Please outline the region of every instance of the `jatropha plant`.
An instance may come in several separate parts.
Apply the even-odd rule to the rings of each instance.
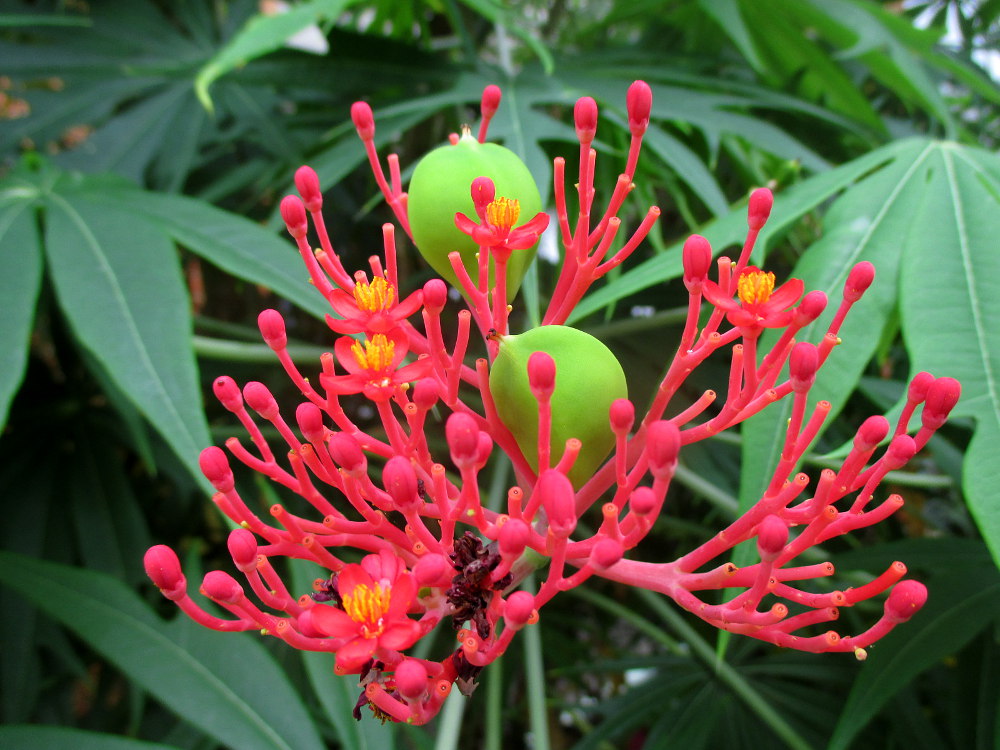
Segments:
[[[898,561],[865,585],[839,590],[807,583],[833,575],[834,565],[804,555],[817,544],[884,520],[903,505],[901,496],[875,497],[885,474],[906,464],[944,422],[961,391],[955,379],[917,375],[896,425],[877,415],[861,424],[840,470],[824,469],[815,483],[796,470],[831,408],[825,401],[807,405],[817,371],[835,350],[842,321],[873,281],[875,268],[863,261],[850,270],[834,317],[818,346],[795,338],[825,310],[828,297],[793,278],[777,286],[774,274],[749,265],[749,256],[772,208],[772,192],[760,188],[750,195],[746,240],[736,261],[723,257],[714,265],[708,240],[692,235],[682,247],[688,315],[679,346],[643,416],[627,397],[627,377],[603,343],[564,322],[594,282],[627,259],[644,239],[660,212],[652,206],[636,230],[612,253],[650,114],[651,88],[637,80],[626,94],[631,143],[625,166],[603,211],[594,207],[596,103],[585,96],[573,112],[580,148],[573,221],[567,199],[565,160],[554,160],[555,212],[564,258],[540,327],[514,334],[509,329],[510,303],[549,220],[525,166],[510,151],[484,141],[501,99],[497,86],[485,88],[478,138],[467,129],[417,165],[408,193],[402,190],[398,157],[389,155],[387,180],[373,142],[375,125],[371,109],[359,101],[351,113],[378,183],[400,226],[431,265],[457,288],[465,307],[453,322],[443,320],[450,306],[448,286],[436,277],[405,297],[401,294],[394,224],[383,225],[383,255],[370,257],[370,272],[345,270],[325,230],[319,179],[308,166],[295,173],[298,195],[284,198],[280,210],[315,286],[333,309],[326,322],[338,338],[320,360],[318,377],[306,377],[289,356],[284,319],[275,309],[259,314],[260,333],[302,395],[291,425],[265,384],[217,378],[214,393],[249,433],[252,448],[234,437],[225,442],[231,456],[301,498],[305,516],[274,503],[266,520],[240,497],[226,451],[212,446],[201,453],[200,468],[217,491],[212,500],[235,525],[228,548],[246,584],[218,569],[205,575],[199,591],[233,616],[220,619],[191,598],[176,553],[161,544],[146,552],[146,571],[163,593],[199,624],[221,631],[258,630],[299,649],[330,652],[336,673],[359,676],[358,716],[365,703],[382,719],[422,724],[437,714],[453,685],[470,694],[482,669],[503,654],[518,631],[535,623],[551,598],[596,576],[661,593],[714,627],[801,651],[866,653],[864,649],[921,609],[928,592]],[[786,397],[792,404],[780,458],[765,492],[747,512],[691,551],[672,561],[635,559],[634,551],[661,515],[682,446],[714,436]],[[727,392],[706,391],[690,405],[671,407],[689,375],[713,355],[730,360]],[[854,636],[823,629],[841,610],[888,591],[881,618]],[[499,510],[487,508],[479,479],[496,451],[507,456],[516,478]],[[282,558],[306,559],[329,571],[308,593],[289,589],[273,560]],[[437,661],[407,655],[409,650],[444,620],[457,630],[457,645]],[[367,399],[380,419],[380,430],[364,431],[343,408],[347,399]],[[757,561],[738,568],[731,560],[735,545],[754,539]],[[265,440],[261,419],[281,436],[281,448]],[[534,593],[520,586],[533,571],[542,582]],[[766,352],[759,344],[766,328],[779,332]],[[470,361],[470,342],[487,356]],[[433,436],[442,422],[446,451]],[[309,241],[310,219],[319,250]]]

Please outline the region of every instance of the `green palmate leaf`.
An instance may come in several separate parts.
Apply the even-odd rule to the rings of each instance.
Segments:
[[[48,750],[178,750],[175,746],[115,736],[108,734],[54,726],[23,725],[25,726],[0,726],[0,745],[7,750],[37,750],[41,748]]]
[[[163,704],[225,746],[247,750],[320,750],[324,747],[298,695],[268,652],[250,636],[214,633],[180,617],[169,623],[162,622],[125,584],[105,575],[0,551],[0,581],[15,590],[73,632]]]

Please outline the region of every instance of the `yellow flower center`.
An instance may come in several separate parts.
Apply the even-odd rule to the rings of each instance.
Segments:
[[[743,274],[738,278],[737,290],[739,298],[743,305],[759,305],[767,302],[773,291],[776,278],[772,272],[752,271]]]
[[[354,288],[354,296],[360,310],[371,313],[387,310],[393,304],[395,292],[393,287],[382,277],[375,277],[370,283],[364,282],[357,283]]]
[[[519,215],[519,202],[515,199],[510,199],[503,197],[498,197],[486,206],[486,219],[489,224],[505,232],[509,232],[515,224]]]
[[[348,615],[353,620],[361,625],[361,633],[366,638],[378,637],[384,630],[384,615],[389,610],[391,590],[389,586],[384,587],[378,583],[372,587],[365,585],[357,585],[350,594],[344,595],[342,599],[342,605],[344,610]]]
[[[352,353],[360,367],[374,372],[380,372],[392,366],[395,344],[383,334],[376,334],[370,339],[366,339],[363,345],[359,342],[355,341],[351,348]]]

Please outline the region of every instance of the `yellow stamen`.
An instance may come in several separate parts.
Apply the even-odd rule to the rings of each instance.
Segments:
[[[389,610],[391,589],[375,583],[373,587],[361,584],[356,586],[351,593],[343,596],[342,601],[343,609],[353,620],[361,625],[362,635],[367,638],[373,638],[381,635],[384,629],[384,615]]]
[[[740,301],[745,305],[763,304],[767,302],[773,291],[776,278],[772,272],[752,271],[743,274],[738,278],[737,290]]]
[[[395,291],[393,287],[382,277],[375,277],[370,284],[366,282],[358,282],[354,288],[354,296],[360,310],[371,313],[387,310],[393,304]]]
[[[364,341],[364,347],[360,342],[354,341],[351,350],[359,366],[370,371],[378,372],[392,366],[395,344],[383,334],[375,334],[372,338]]]
[[[486,206],[486,219],[489,224],[505,232],[509,232],[515,224],[519,215],[519,202],[515,199],[510,199],[503,197],[498,197]]]

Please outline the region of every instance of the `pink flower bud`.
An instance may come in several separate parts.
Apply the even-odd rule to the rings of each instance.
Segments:
[[[374,138],[375,128],[374,116],[370,107],[366,102],[358,101],[351,105],[351,117],[358,134],[362,141],[369,141]]]
[[[176,600],[186,595],[186,580],[183,574],[178,557],[172,549],[164,545],[157,545],[148,549],[144,557],[144,566],[147,575],[167,599]]]
[[[538,401],[550,399],[555,388],[556,368],[554,360],[549,354],[543,351],[535,351],[528,357],[527,371],[529,386],[533,395]]]
[[[528,592],[523,590],[511,593],[504,603],[504,618],[507,626],[516,629],[523,627],[535,614],[535,607],[534,596]]]
[[[440,279],[435,278],[426,282],[423,288],[423,298],[424,306],[431,314],[440,314],[447,302],[448,293],[446,283]]]
[[[244,528],[238,528],[231,531],[227,540],[227,547],[237,567],[244,573],[251,572],[257,568],[257,560],[258,546],[256,538],[252,532]]]
[[[660,420],[649,425],[646,438],[646,450],[651,472],[656,479],[669,478],[673,473],[681,446],[680,432],[676,425],[668,421]]]
[[[323,423],[323,415],[320,409],[311,402],[302,402],[296,409],[296,421],[302,434],[308,442],[318,445],[324,441],[326,436],[326,430]]]
[[[472,199],[478,213],[482,214],[490,203],[494,201],[495,195],[495,187],[494,182],[488,177],[483,176],[475,178],[472,182],[470,190]]]
[[[884,457],[885,464],[892,470],[897,469],[905,465],[916,454],[916,445],[914,440],[908,435],[902,434],[895,437],[891,441]]]
[[[499,550],[503,556],[514,557],[519,556],[524,550],[530,538],[530,528],[525,522],[519,519],[510,519],[499,528],[498,543]]]
[[[816,346],[807,342],[798,342],[793,348],[789,358],[789,372],[793,390],[799,393],[807,391],[813,384],[819,364],[819,354]]]
[[[291,236],[296,239],[302,238],[306,236],[308,232],[308,224],[305,206],[301,200],[296,196],[289,195],[282,199],[280,206],[280,213],[288,231]]]
[[[961,395],[961,384],[953,378],[947,377],[937,378],[928,389],[922,415],[922,423],[925,428],[936,430],[943,425],[951,411],[957,403]]]
[[[927,599],[928,593],[926,587],[920,582],[913,580],[903,580],[896,584],[890,593],[884,605],[885,616],[894,622],[899,623],[907,621],[923,607]]]
[[[888,420],[884,417],[880,415],[875,415],[867,419],[858,430],[853,442],[855,448],[860,451],[866,452],[875,448],[888,434],[890,427]]]
[[[287,346],[287,338],[284,320],[278,311],[271,309],[265,309],[258,315],[258,325],[265,343],[273,350],[277,351],[283,349]]]
[[[699,235],[692,235],[685,241],[682,254],[684,273],[683,281],[686,287],[692,293],[698,292],[708,275],[712,260],[712,249],[707,239]]]
[[[648,84],[641,80],[636,80],[630,85],[626,97],[626,106],[630,131],[634,137],[644,135],[649,123],[652,103],[652,93]]]
[[[928,391],[935,381],[935,377],[931,373],[925,372],[919,372],[911,381],[908,388],[908,400],[918,404],[926,399]]]
[[[621,398],[613,401],[609,409],[609,420],[612,431],[616,434],[626,434],[631,430],[634,423],[635,413],[634,405],[627,399]]]
[[[244,591],[238,582],[230,575],[222,570],[211,571],[205,575],[201,588],[202,593],[214,600],[227,603],[234,604],[244,596]]]
[[[477,464],[479,445],[479,429],[474,419],[468,414],[461,412],[455,412],[448,419],[446,423],[446,438],[454,463],[460,468],[466,465],[473,465]]]
[[[216,397],[224,407],[231,412],[238,412],[243,406],[243,398],[241,390],[233,379],[228,376],[219,376],[213,383],[213,391]]]
[[[426,669],[418,659],[406,658],[397,665],[394,672],[394,681],[399,692],[404,698],[414,700],[420,698],[428,689],[428,677]]]
[[[276,401],[270,391],[264,384],[254,381],[246,383],[243,389],[243,396],[249,406],[263,418],[269,420],[273,420],[278,414],[279,409]]]
[[[318,176],[314,170],[308,166],[302,166],[295,172],[294,182],[308,212],[315,212],[321,210],[323,199]]]
[[[398,455],[388,459],[383,470],[382,479],[386,492],[391,496],[396,507],[400,510],[411,508],[423,502],[418,494],[417,477],[409,459]]]
[[[752,192],[749,199],[748,212],[748,225],[751,230],[760,230],[765,224],[769,217],[773,204],[773,195],[770,189],[764,188],[758,188]]]
[[[357,441],[351,436],[342,432],[338,432],[330,435],[327,441],[328,449],[334,462],[350,475],[360,476],[366,472],[367,461],[363,451]]]
[[[649,487],[642,486],[635,489],[630,496],[629,501],[630,507],[633,512],[640,516],[647,516],[655,510],[657,503],[656,493]]]
[[[598,571],[603,571],[611,567],[621,560],[624,554],[624,548],[620,541],[608,538],[605,538],[598,541],[594,546],[591,552],[589,560],[591,565]]]
[[[875,267],[866,260],[855,265],[849,273],[845,285],[843,295],[845,300],[852,303],[858,301],[873,282],[875,274]]]
[[[490,435],[484,431],[480,431],[478,436],[477,451],[476,466],[480,468],[484,467],[488,461],[494,444]]]
[[[226,455],[223,450],[215,446],[209,446],[202,451],[199,458],[199,465],[202,472],[217,491],[225,493],[231,491],[234,487],[235,480]]]
[[[545,510],[548,518],[550,530],[558,537],[568,537],[576,527],[577,517],[575,507],[575,495],[572,484],[566,475],[554,469],[548,469],[541,473],[533,490],[541,495],[541,503]]]
[[[429,553],[421,556],[412,569],[414,578],[419,586],[433,587],[448,584],[454,575],[455,569],[444,555],[433,553]]]
[[[793,324],[798,327],[804,327],[818,318],[824,310],[828,301],[827,296],[823,291],[817,290],[813,290],[805,295],[794,311]]]
[[[488,119],[493,117],[497,111],[501,102],[502,94],[500,87],[496,85],[490,84],[484,88],[481,100],[481,111],[483,118]]]
[[[436,404],[440,397],[440,391],[437,382],[432,378],[423,378],[415,383],[413,391],[412,399],[419,408],[426,410],[431,408]]]
[[[300,613],[296,619],[296,624],[299,631],[307,637],[318,638],[323,638],[327,637],[325,632],[316,627],[313,616],[315,607],[312,607]]]
[[[765,517],[757,527],[757,548],[762,561],[767,562],[775,560],[781,553],[787,543],[789,534],[787,525],[776,515],[772,514]]]
[[[581,97],[576,103],[574,109],[574,117],[576,132],[581,144],[588,145],[592,142],[596,134],[598,115],[598,110],[597,105],[594,99],[590,97]]]

